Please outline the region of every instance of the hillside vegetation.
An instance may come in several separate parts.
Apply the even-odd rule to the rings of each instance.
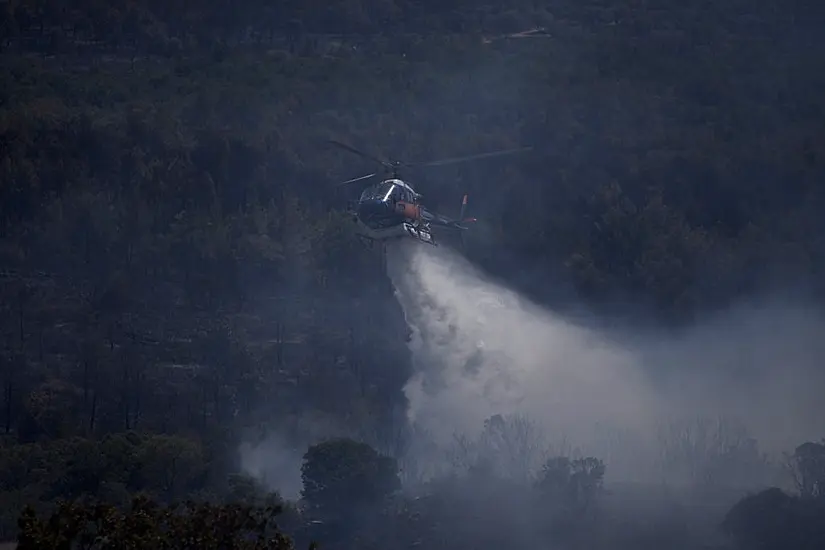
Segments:
[[[379,256],[358,245],[343,209],[352,192],[334,186],[374,168],[325,144],[330,137],[390,157],[420,161],[532,144],[530,154],[410,174],[434,209],[455,215],[465,191],[480,227],[468,236],[467,255],[474,263],[544,302],[572,301],[596,308],[632,301],[663,322],[679,323],[763,291],[792,288],[821,301],[825,287],[825,100],[819,13],[797,1],[780,10],[744,1],[694,4],[641,0],[614,7],[602,1],[535,3],[356,1],[316,7],[299,1],[230,3],[77,0],[62,3],[6,1],[0,29],[0,374],[2,385],[0,468],[1,533],[12,538],[24,504],[49,513],[57,500],[92,496],[121,506],[141,492],[160,502],[264,498],[251,480],[237,475],[236,446],[273,426],[304,437],[308,425],[325,425],[386,450],[400,444],[403,387],[410,374],[406,326]],[[347,479],[284,519],[303,545],[313,538],[359,547],[467,544],[482,540],[457,528],[492,512],[465,504],[511,493],[516,506],[554,510],[551,531],[539,529],[547,517],[504,517],[489,526],[487,546],[565,536],[581,546],[613,547],[607,526],[598,541],[587,536],[605,465],[596,457],[550,460],[533,489],[482,485],[483,470],[473,470],[471,481],[446,481],[427,500],[396,501],[393,460],[346,440],[307,453],[307,461],[331,461],[312,475]],[[798,455],[808,479],[795,522],[821,511],[804,503],[821,497],[822,472]],[[355,473],[338,469],[337,454],[360,467]],[[366,497],[351,508],[341,502],[362,489]],[[529,39],[506,36],[536,27],[545,29]],[[798,497],[770,493],[772,507]],[[478,483],[475,493],[449,483]],[[565,291],[549,295],[547,281]],[[821,458],[820,446],[803,448]]]

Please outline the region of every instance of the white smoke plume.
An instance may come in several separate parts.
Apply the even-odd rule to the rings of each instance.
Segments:
[[[627,329],[621,336],[575,324],[490,281],[453,251],[410,243],[387,247],[387,268],[413,333],[411,345],[415,372],[404,389],[409,401],[408,420],[431,436],[439,447],[447,447],[456,433],[477,434],[485,419],[495,414],[522,414],[536,421],[554,438],[564,437],[586,453],[607,459],[612,474],[634,479],[652,475],[652,466],[666,450],[678,445],[683,455],[688,441],[692,452],[711,443],[722,449],[734,439],[742,446],[749,435],[757,438],[761,447],[790,450],[805,439],[825,437],[825,403],[818,398],[822,393],[825,324],[821,316],[802,309],[776,306],[742,309],[682,334],[653,334]],[[739,431],[718,423],[714,431],[689,419],[720,416],[738,421]],[[696,440],[704,429],[705,441]]]

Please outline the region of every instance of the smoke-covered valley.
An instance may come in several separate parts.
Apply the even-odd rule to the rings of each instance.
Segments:
[[[351,550],[708,548],[709,534],[731,515],[729,550],[825,549],[825,450],[821,401],[825,288],[825,159],[821,16],[802,2],[777,7],[740,1],[695,7],[674,1],[606,2],[347,2],[308,11],[306,2],[201,3],[113,2],[108,10],[81,0],[71,3],[12,2],[3,13],[0,85],[0,376],[2,383],[0,466],[0,543],[18,538],[21,548],[99,537],[120,548],[148,538],[169,549],[191,540],[169,526],[166,505],[186,501],[207,507],[175,524],[213,547],[254,539],[239,505],[284,502],[277,530],[294,537],[294,546],[277,536],[273,547]],[[402,173],[421,192],[424,207],[454,217],[466,192],[475,223],[464,251],[388,242],[387,256],[358,246],[345,205],[363,190],[338,183],[377,171],[377,164],[328,145],[330,140],[411,164],[532,145],[529,154]],[[72,527],[105,515],[110,531]],[[144,495],[157,512],[128,511]]]
[[[754,442],[775,461],[805,438],[818,439],[824,410],[817,396],[825,348],[822,316],[803,307],[771,302],[739,307],[701,325],[677,332],[598,328],[549,311],[488,278],[449,248],[432,248],[400,243],[388,248],[388,271],[413,333],[410,343],[415,373],[403,389],[409,402],[408,420],[420,438],[407,458],[424,475],[446,468],[459,436],[475,437],[487,419],[494,415],[527,418],[534,441],[521,441],[523,448],[508,450],[533,455],[519,464],[535,469],[548,454],[563,452],[600,457],[608,464],[607,480],[694,483],[702,468],[720,468],[718,461],[749,448]],[[724,468],[728,483],[751,486],[776,483],[777,469],[730,463]],[[742,460],[759,458],[744,452]]]
[[[299,497],[301,456],[306,446],[329,437],[347,436],[365,440],[397,458],[402,465],[402,478],[410,491],[427,480],[465,471],[483,461],[494,462],[500,476],[531,481],[549,456],[594,456],[606,462],[606,483],[637,483],[686,489],[723,484],[736,494],[766,486],[792,487],[783,456],[804,440],[818,440],[825,412],[817,395],[824,378],[820,366],[825,355],[823,315],[799,301],[777,298],[754,300],[684,329],[637,328],[629,322],[619,326],[555,312],[533,302],[482,272],[450,247],[431,247],[409,242],[394,242],[386,247],[387,272],[412,333],[408,342],[414,373],[402,389],[408,403],[398,441],[388,447],[367,434],[322,420],[304,420],[302,436],[287,438],[275,433],[258,445],[243,447],[244,468],[290,499]]]

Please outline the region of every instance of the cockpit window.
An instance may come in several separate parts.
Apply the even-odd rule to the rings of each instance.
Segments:
[[[385,200],[385,196],[388,196],[393,190],[394,185],[390,182],[381,182],[367,187],[362,193],[360,199],[361,201],[380,200]]]

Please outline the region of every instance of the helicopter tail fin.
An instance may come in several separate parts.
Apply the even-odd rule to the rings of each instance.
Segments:
[[[466,253],[467,247],[464,232],[467,228],[464,223],[477,221],[473,218],[465,218],[468,200],[468,194],[464,194],[460,210],[459,217],[459,226],[462,230],[460,233],[460,242],[462,250]]]
[[[462,203],[460,211],[459,216],[460,223],[470,223],[478,221],[476,218],[470,217],[469,218],[465,217],[466,210],[468,201],[468,196],[466,193],[463,197]]]

